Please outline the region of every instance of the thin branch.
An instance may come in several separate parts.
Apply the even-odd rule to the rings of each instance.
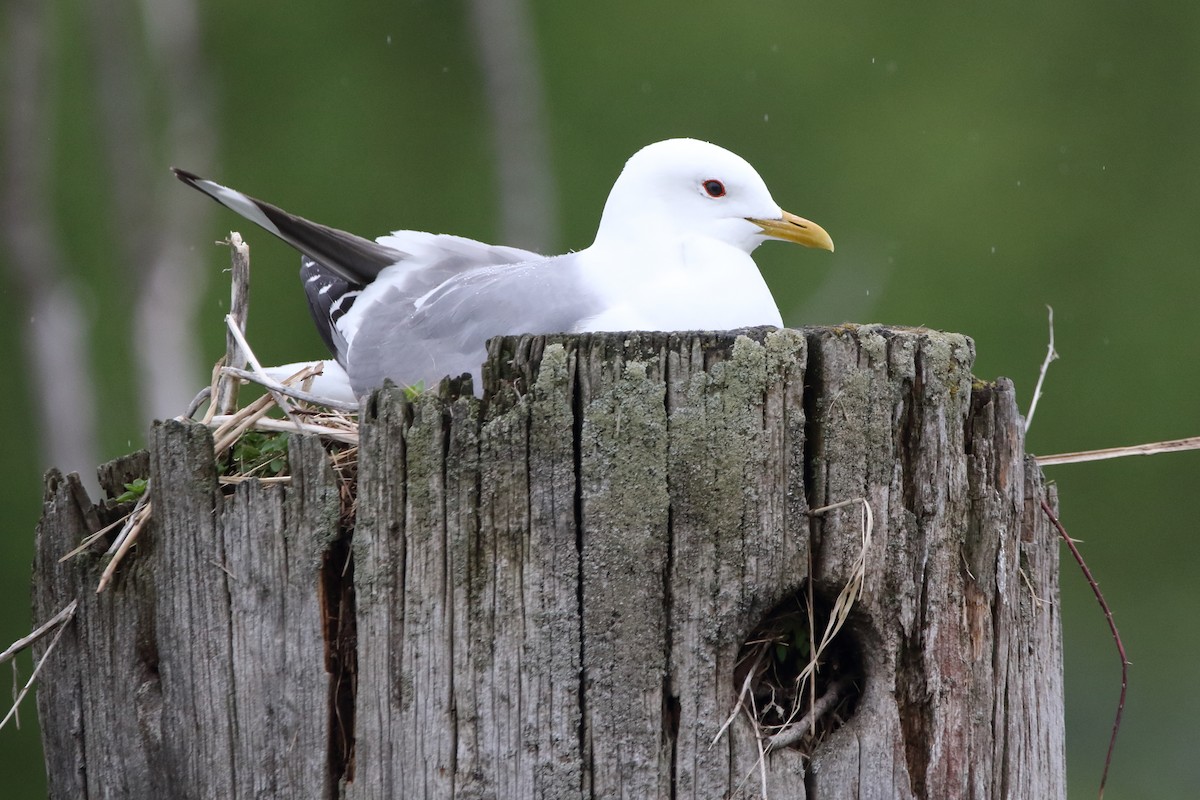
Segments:
[[[821,717],[830,712],[845,695],[854,683],[849,676],[843,677],[829,685],[820,699],[813,703],[809,711],[797,721],[773,736],[768,740],[766,750],[770,752],[792,745],[807,735]]]
[[[288,475],[278,476],[264,476],[234,475],[224,476],[218,476],[218,483],[222,485],[236,485],[248,481],[255,481],[261,484],[269,484],[290,485],[292,482],[292,476]]]
[[[198,394],[189,405],[184,414],[177,419],[184,420],[189,420],[193,418],[196,411],[204,400],[208,400],[208,406],[201,423],[207,425],[217,412],[217,401],[220,385],[223,379],[221,371],[225,364],[227,356],[223,356],[214,364],[210,376],[210,384]]]
[[[7,662],[51,631],[57,626],[74,616],[77,608],[78,600],[73,600],[51,618],[25,637],[16,641],[0,654],[0,664]]]
[[[233,442],[246,430],[252,428],[260,430],[283,432],[296,432],[298,427],[298,432],[305,434],[310,434],[327,437],[333,440],[351,444],[357,444],[359,440],[357,432],[349,429],[304,422],[294,423],[272,418],[264,418],[260,417],[240,427],[236,436],[232,436]],[[214,417],[212,422],[216,424],[223,424],[234,420],[236,416],[226,417],[219,415]]]
[[[188,405],[186,410],[182,416],[187,419],[193,418],[196,413],[204,403],[210,401],[213,395],[211,387],[203,387],[196,395]]]
[[[359,404],[336,400],[300,390],[274,380],[267,376],[244,370],[230,367],[222,367],[222,373],[244,380],[256,383],[279,393],[290,397],[345,413],[357,413],[360,409]]]
[[[1051,362],[1059,357],[1054,346],[1053,308],[1047,304],[1048,316],[1049,340],[1047,354],[1042,364],[1035,387],[1033,396],[1025,422],[1024,428],[1025,434],[1029,431],[1037,405],[1042,395],[1042,387]]]
[[[766,757],[768,750],[764,745],[764,739],[761,727],[755,723],[754,727],[755,739],[758,754],[757,763],[760,780],[760,796],[762,800],[769,800],[768,789],[768,779],[766,769]],[[752,692],[749,696],[751,707],[748,711],[751,717],[752,722],[759,720],[759,713],[754,695]]]
[[[73,600],[66,607],[55,616],[54,620],[57,620],[57,632],[38,661],[28,681],[14,700],[13,704],[6,716],[0,722],[0,729],[3,729],[10,719],[14,717],[22,701],[35,681],[71,620],[75,614],[77,606],[77,601]],[[40,627],[36,633],[39,638],[55,624],[53,620]]]
[[[240,233],[232,231],[227,241],[230,248],[231,266],[231,295],[229,316],[231,328],[236,328],[244,336],[246,330],[249,306],[250,257],[248,244],[243,241]],[[225,379],[219,382],[215,407],[217,413],[229,414],[236,410],[239,384],[237,380]],[[238,338],[231,331],[226,338],[226,353],[224,362],[227,367],[240,369],[247,361],[246,353],[240,347]]]
[[[1104,460],[1124,457],[1152,455],[1170,452],[1181,452],[1195,450],[1200,450],[1200,436],[1180,439],[1163,441],[1153,443],[1043,456],[1034,456],[1039,466],[1048,466]]]
[[[213,429],[214,451],[220,453],[233,446],[243,433],[252,427],[254,423],[268,412],[274,404],[274,399],[271,394],[266,394],[233,415],[210,418],[206,423],[209,426],[217,426]]]
[[[766,650],[762,650],[747,672],[737,699],[735,706],[710,743],[710,748],[719,741],[738,714],[745,706],[746,698],[751,696],[751,688],[758,669],[764,659]]]
[[[1078,549],[1046,500],[1042,498],[1041,507],[1064,541],[1084,574],[1103,612],[1109,627],[1121,661],[1121,686],[1118,704],[1113,724],[1100,782],[1098,796],[1102,799],[1126,700],[1129,661],[1111,611],[1096,581]]]
[[[110,556],[118,551],[134,526],[138,521],[145,507],[149,503],[150,491],[150,480],[147,479],[142,493],[138,498],[134,508],[131,513],[127,515],[125,524],[104,555]]]
[[[58,559],[58,563],[63,563],[78,555],[91,547],[93,543],[119,525],[123,525],[132,515],[133,511],[121,517],[97,531],[84,537],[81,541],[79,545]]]
[[[142,508],[141,513],[130,518],[132,525],[122,533],[123,538],[119,537],[114,542],[116,549],[112,558],[106,566],[103,572],[96,590],[97,594],[101,593],[111,581],[117,567],[136,541],[140,533],[152,517],[152,506],[148,501]]]
[[[755,763],[738,784],[738,791],[755,771],[759,771],[762,797],[767,800],[767,778],[765,770],[766,751],[763,745],[763,737],[759,721],[759,713],[754,695],[751,690],[753,682],[766,655],[766,649],[760,649],[754,662],[748,670],[733,710],[709,745],[710,748],[716,744],[729,726],[736,718],[739,712],[744,712],[748,719],[755,737],[758,753]]]
[[[814,516],[860,503],[861,511],[860,523],[861,539],[861,546],[854,565],[853,572],[835,600],[831,615],[820,643],[805,672],[815,671],[817,659],[839,631],[846,621],[861,591],[865,579],[866,557],[872,541],[873,527],[873,512],[866,498],[858,497],[810,510],[809,515]]]
[[[269,380],[262,366],[239,329],[236,322],[231,315],[227,314],[225,318],[228,330],[239,346],[243,355],[252,367],[255,373],[265,380]],[[274,391],[268,387],[268,391],[285,415],[296,425],[296,429],[300,430],[301,423],[295,415],[291,405],[284,396]]]

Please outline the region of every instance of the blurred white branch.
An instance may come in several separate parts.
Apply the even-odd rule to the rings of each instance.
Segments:
[[[537,58],[536,37],[526,0],[469,0],[469,10],[472,33],[485,85],[485,93],[491,124],[493,150],[497,165],[496,181],[500,218],[500,242],[544,253],[556,243],[558,232],[557,204],[550,158],[540,70]]]
[[[64,255],[59,248],[50,197],[52,143],[52,93],[48,90],[49,48],[49,20],[57,9],[43,0],[11,0],[7,7],[6,82],[3,175],[0,185],[0,224],[5,242],[5,263],[14,279],[25,323],[23,327],[24,373],[29,376],[41,439],[40,466],[55,465],[66,471],[77,471],[94,486],[93,470],[98,461],[94,407],[95,394],[87,346],[90,337],[75,289],[68,278]]]
[[[202,65],[194,0],[158,0],[141,4],[128,0],[88,4],[101,146],[109,175],[96,215],[113,217],[120,273],[106,276],[134,293],[132,314],[105,311],[104,327],[122,329],[131,315],[143,418],[173,416],[185,406],[202,372],[192,330],[196,307],[202,296],[204,271],[196,256],[183,245],[185,231],[204,224],[182,191],[178,193],[167,169],[172,158],[198,165],[209,162],[214,138],[209,126],[211,95]],[[6,7],[4,147],[0,228],[6,242],[4,261],[13,278],[24,325],[24,362],[43,440],[41,460],[81,474],[92,485],[92,471],[99,459],[95,413],[96,393],[90,364],[93,323],[82,310],[63,251],[52,203],[56,95],[51,74],[58,59],[52,47],[61,37],[52,24],[57,7],[42,0],[13,0]],[[154,118],[149,108],[163,107],[166,122]],[[161,101],[153,105],[148,100],[152,88],[161,93]]]
[[[155,163],[153,187],[166,193],[160,197],[158,235],[148,268],[155,285],[147,284],[139,306],[134,337],[142,361],[153,365],[144,367],[146,386],[154,386],[145,398],[147,412],[155,416],[179,414],[194,391],[197,379],[208,371],[200,367],[201,357],[194,338],[195,322],[207,280],[205,255],[188,246],[196,230],[206,227],[211,209],[200,210],[177,185],[163,163]],[[217,138],[214,120],[214,93],[208,64],[203,56],[198,6],[196,0],[141,0],[149,56],[164,85],[163,104],[166,113],[165,148],[171,163],[203,165],[212,164]],[[168,342],[165,354],[154,353],[161,344],[160,325],[167,316],[174,317],[169,329],[174,339]],[[181,360],[172,363],[171,354],[178,353]]]
[[[155,2],[91,3],[91,31],[105,155],[109,168],[110,190],[119,227],[127,284],[138,289],[133,314],[132,347],[137,365],[142,418],[165,418],[179,413],[187,404],[203,371],[193,332],[197,306],[204,293],[205,273],[200,258],[185,245],[185,231],[204,226],[207,209],[200,211],[176,190],[167,170],[170,161],[200,165],[210,163],[214,137],[211,128],[211,92],[200,50],[198,18],[193,0],[159,0]],[[151,117],[149,74],[159,81],[165,119],[160,123]],[[156,146],[161,136],[166,146]]]

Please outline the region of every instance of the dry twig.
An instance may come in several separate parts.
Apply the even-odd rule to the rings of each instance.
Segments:
[[[865,577],[866,556],[872,540],[873,528],[873,512],[866,498],[858,497],[810,510],[809,515],[814,516],[849,506],[858,503],[861,507],[861,547],[854,564],[854,571],[836,599],[826,629],[810,663],[811,670],[815,670],[816,660],[832,639],[840,630],[848,618],[853,606],[861,592]]]
[[[228,476],[218,476],[218,483],[222,485],[233,485],[252,480],[262,484],[270,484],[291,485],[293,476],[288,475],[274,476],[229,475]]]
[[[1113,753],[1123,714],[1126,698],[1129,661],[1111,611],[1095,579],[1075,544],[1046,500],[1042,498],[1040,506],[1067,545],[1087,580],[1105,616],[1121,661],[1121,686],[1116,714],[1114,720],[1099,786],[1098,796],[1102,800]]]
[[[241,349],[241,354],[248,360],[254,371],[263,381],[270,381],[259,361],[239,329],[237,322],[231,315],[227,314],[225,318],[228,330]],[[283,413],[300,429],[300,423],[286,397],[270,388],[266,387]]]
[[[767,752],[772,752],[792,745],[799,741],[814,728],[817,720],[834,709],[854,683],[850,677],[843,677],[829,685],[823,695],[811,705],[810,710],[798,720],[777,733],[768,740],[766,748]]]
[[[358,431],[348,427],[335,427],[328,425],[300,422],[293,424],[280,420],[260,416],[239,427],[237,436],[232,437],[234,441],[246,430],[253,429],[278,432],[295,432],[323,436],[335,441],[351,444],[358,444]],[[216,423],[236,418],[216,416],[212,422]]]
[[[1029,431],[1037,405],[1042,395],[1043,383],[1051,363],[1059,357],[1054,346],[1053,308],[1047,304],[1048,316],[1049,340],[1047,353],[1040,370],[1039,375],[1024,426],[1025,434]]]
[[[1103,460],[1133,456],[1152,455],[1169,452],[1178,452],[1200,449],[1200,436],[1144,444],[1058,454],[1034,457],[1041,467]],[[1028,433],[1039,400],[1042,395],[1042,388],[1050,363],[1059,357],[1054,346],[1053,308],[1047,304],[1049,331],[1049,340],[1047,354],[1041,366],[1029,410],[1025,422],[1024,431]]]
[[[1173,452],[1180,452],[1200,449],[1200,436],[1145,444],[1076,452],[1035,457],[1039,467],[1104,460],[1132,456],[1142,456]]]
[[[113,554],[102,574],[96,590],[97,594],[101,593],[111,581],[117,567],[136,541],[139,535],[152,516],[152,507],[148,499],[141,507],[139,512],[130,515],[126,527],[113,543]],[[144,494],[143,499],[147,498],[149,494]],[[147,493],[149,489],[149,482],[147,482]]]
[[[74,616],[77,608],[78,600],[73,600],[51,618],[25,637],[16,641],[0,654],[0,664],[7,662],[41,638],[56,626],[64,623]]]
[[[351,403],[328,398],[298,389],[276,381],[267,376],[244,370],[230,367],[222,367],[221,372],[226,375],[234,376],[242,380],[253,382],[293,398],[346,413],[357,413],[359,409],[358,403]],[[313,368],[319,368],[319,362],[312,364]]]
[[[230,248],[231,262],[231,293],[229,319],[231,328],[226,338],[226,351],[224,363],[227,367],[240,368],[246,361],[246,352],[240,346],[239,339],[244,338],[249,308],[249,288],[250,272],[249,247],[238,232],[232,230],[227,241]],[[217,413],[230,414],[236,409],[238,386],[237,380],[221,380],[218,385],[215,407]],[[238,330],[242,337],[233,335],[232,329]]]
[[[280,431],[297,430],[302,433],[321,435],[342,442],[357,443],[357,430],[351,421],[346,420],[340,425],[321,425],[304,422],[295,417],[292,423],[263,417],[276,403],[274,394],[267,394],[232,415],[214,415],[216,404],[214,399],[205,417],[206,424],[213,428],[214,452],[222,453],[234,444],[246,430],[253,428]],[[108,550],[112,557],[103,571],[96,590],[98,594],[108,587],[119,565],[135,543],[152,516],[152,506],[149,500],[149,481],[133,512],[125,518],[125,525]],[[303,379],[313,373],[310,367],[289,378],[288,382]],[[95,539],[93,535],[66,557],[79,553]],[[212,398],[219,394],[213,391]],[[214,376],[220,373],[215,370]]]
[[[247,430],[296,431],[350,444],[357,444],[357,423],[344,413],[358,410],[356,406],[329,400],[296,390],[289,385],[321,373],[319,363],[302,369],[281,383],[269,378],[247,342],[243,333],[248,312],[249,282],[249,249],[237,232],[231,232],[228,242],[232,259],[231,313],[226,315],[227,335],[227,352],[213,369],[210,386],[178,420],[191,419],[204,395],[210,403],[201,423],[213,429],[214,452],[219,455],[232,447]],[[109,586],[119,566],[151,519],[152,510],[148,480],[145,489],[131,513],[87,537],[61,560],[66,560],[82,552],[118,524],[124,524],[105,554],[110,557],[97,586],[97,594]],[[286,399],[287,395],[335,410],[342,415],[321,415],[320,422],[302,421],[299,413]],[[264,386],[268,393],[241,410],[236,409],[237,386],[240,380],[251,380]],[[291,423],[264,417],[273,406],[279,406]],[[223,476],[220,481],[227,485],[247,476]],[[246,361],[251,364],[254,372],[246,372],[235,366]],[[289,477],[258,479],[276,483],[290,482]]]
[[[873,511],[865,498],[855,498],[810,510],[809,515],[815,516],[856,504],[860,505],[860,526],[862,543],[850,576],[836,598],[819,641],[814,641],[815,616],[810,564],[809,589],[806,614],[810,640],[809,657],[805,666],[793,679],[795,690],[789,715],[771,737],[765,736],[763,716],[773,705],[781,715],[785,712],[774,700],[760,713],[754,694],[755,683],[763,679],[771,646],[778,641],[770,636],[760,641],[746,643],[759,646],[744,657],[754,659],[746,672],[734,708],[710,743],[710,747],[720,740],[739,713],[746,713],[756,738],[759,756],[751,772],[758,770],[763,800],[767,797],[766,756],[774,750],[797,743],[807,734],[815,733],[817,722],[836,707],[846,696],[854,681],[851,676],[844,676],[832,682],[819,699],[815,697],[816,675],[822,657],[846,622],[861,592],[865,580],[866,558],[873,537]],[[809,710],[801,715],[801,698],[804,694],[806,680],[810,699]]]
[[[117,519],[95,532],[83,538],[79,545],[75,548],[59,558],[58,563],[63,563],[78,555],[89,548],[93,543],[117,526],[122,525],[129,519],[133,512],[131,512]]]
[[[16,696],[10,710],[0,722],[0,730],[16,715],[20,704],[30,689],[66,628],[75,615],[79,601],[73,600],[52,618],[30,634],[7,648],[0,656],[0,663],[13,659],[19,653],[47,634],[52,630],[56,630],[54,637],[38,661],[24,686]]]

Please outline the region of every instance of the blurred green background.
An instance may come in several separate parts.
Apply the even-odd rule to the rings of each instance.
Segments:
[[[768,243],[756,255],[789,323],[881,322],[961,331],[976,339],[978,377],[1010,376],[1026,408],[1046,347],[1046,304],[1054,306],[1058,353],[1027,446],[1039,455],[1200,435],[1200,348],[1195,327],[1200,296],[1200,6],[1164,0],[879,3],[539,2],[506,2],[489,13],[529,13],[509,42],[532,70],[533,130],[558,211],[540,242],[511,241],[557,252],[588,245],[609,187],[628,155],[652,140],[687,135],[719,142],[754,163],[783,207],[822,223],[838,243],[834,256]],[[486,49],[507,36],[498,24],[472,25],[482,3],[429,2],[288,4],[231,2],[92,3],[76,0],[8,0],[3,17],[6,152],[0,186],[21,210],[20,169],[38,157],[47,177],[45,210],[64,283],[76,292],[83,329],[100,461],[141,447],[150,419],[138,385],[132,309],[144,253],[127,245],[131,227],[164,228],[163,208],[184,209],[172,222],[200,271],[198,317],[190,337],[200,350],[188,396],[223,350],[227,252],[210,244],[236,226],[253,245],[255,274],[249,338],[264,361],[298,360],[323,354],[299,289],[295,253],[174,182],[167,168],[176,163],[328,224],[372,236],[400,227],[503,240],[501,208],[525,208],[526,186],[497,176],[496,121],[521,104],[505,102],[503,81],[487,81]],[[1200,452],[1047,469],[1061,490],[1063,522],[1078,539],[1114,610],[1132,662],[1129,699],[1107,797],[1200,797],[1199,601],[1191,580],[1200,551],[1195,505],[1200,485]],[[4,487],[0,636],[4,644],[28,632],[28,578],[48,427],[25,350],[34,322],[9,239],[0,251],[4,282],[0,345],[9,356],[9,420],[0,462]],[[1064,554],[1063,589],[1070,792],[1081,799],[1096,790],[1119,685],[1118,659],[1089,589]],[[20,731],[0,731],[0,785],[9,799],[45,795],[33,706],[27,704]],[[41,120],[30,155],[15,130],[28,110],[14,104],[31,61],[15,57],[20,46],[39,53]],[[144,168],[132,174],[110,155],[121,143]]]

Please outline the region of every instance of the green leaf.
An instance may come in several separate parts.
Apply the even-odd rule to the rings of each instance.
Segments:
[[[148,484],[148,478],[139,478],[129,483],[123,484],[126,491],[113,500],[117,503],[125,503],[137,501],[145,492]]]
[[[249,475],[257,474],[275,476],[285,472],[287,468],[287,456],[288,436],[287,432],[246,431],[233,447],[231,457],[227,463],[222,463],[223,470],[226,474]]]

